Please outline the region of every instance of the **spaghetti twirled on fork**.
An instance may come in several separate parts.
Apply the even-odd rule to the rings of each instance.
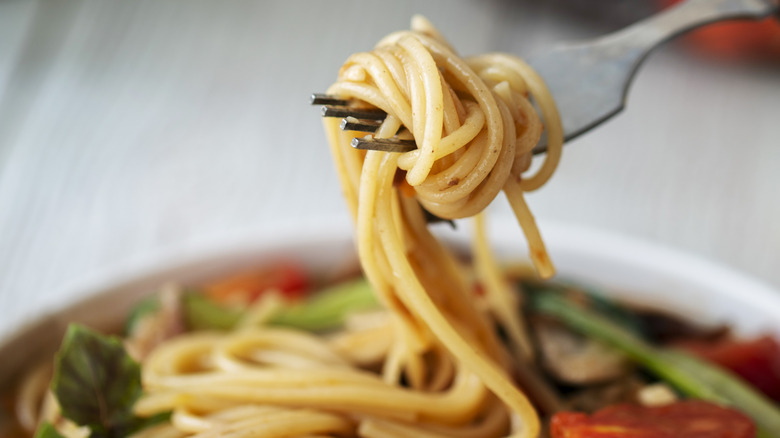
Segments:
[[[563,135],[555,106],[541,79],[521,60],[505,54],[490,54],[461,60],[425,18],[414,17],[411,31],[394,33],[383,39],[372,52],[352,55],[340,71],[338,80],[328,92],[378,108],[388,113],[375,136],[412,138],[419,148],[403,154],[355,150],[349,145],[356,133],[341,131],[336,120],[326,118],[325,125],[347,201],[356,222],[358,251],[363,270],[385,310],[360,323],[351,323],[326,335],[266,326],[246,328],[225,333],[197,332],[178,335],[159,344],[143,362],[144,396],[134,405],[135,413],[144,417],[172,411],[170,422],[140,432],[137,437],[310,437],[321,436],[402,437],[537,437],[540,429],[538,415],[523,390],[533,391],[533,376],[523,375],[523,363],[531,360],[532,351],[516,301],[488,247],[480,212],[504,190],[530,243],[531,258],[542,276],[552,276],[553,268],[522,194],[539,187],[552,175],[560,156]],[[473,270],[465,267],[428,230],[424,209],[442,218],[462,218],[477,215]],[[533,175],[527,176],[533,148],[546,128],[549,148],[544,162]],[[61,420],[59,429],[68,436],[82,436],[84,432]],[[50,401],[44,417],[56,423],[55,407]],[[272,300],[261,300],[254,314],[263,313]],[[485,293],[475,296],[473,271]],[[34,426],[36,403],[26,403]],[[496,324],[503,328],[507,340],[498,339]],[[532,102],[541,109],[542,121]]]
[[[428,232],[420,206],[442,218],[461,218],[479,214],[503,189],[529,242],[531,258],[542,276],[549,277],[554,271],[522,193],[539,188],[552,174],[560,157],[563,135],[556,108],[541,79],[520,59],[506,54],[489,54],[461,60],[427,19],[414,17],[411,31],[393,33],[382,40],[372,52],[354,54],[341,69],[338,80],[327,93],[365,102],[389,114],[375,134],[378,138],[394,136],[402,126],[417,143],[417,150],[400,154],[353,150],[349,144],[356,133],[340,131],[337,120],[324,120],[347,201],[356,219],[358,248],[363,269],[385,305],[393,311],[397,335],[396,345],[384,366],[386,380],[397,382],[401,369],[411,382],[424,380],[426,372],[420,365],[430,349],[443,348],[451,354],[458,367],[474,375],[524,421],[521,436],[535,436],[539,423],[529,401],[507,378],[506,355],[491,329],[487,314],[473,309],[470,289],[453,257]],[[522,324],[500,308],[513,298],[497,277],[497,270],[485,251],[477,251],[479,271],[486,277],[494,313],[511,328],[519,350],[523,350]],[[546,127],[549,147],[545,161],[533,176],[523,176],[531,165],[532,150]],[[531,96],[541,110],[545,127],[530,100]]]

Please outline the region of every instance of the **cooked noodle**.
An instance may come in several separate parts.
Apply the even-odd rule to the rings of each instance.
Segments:
[[[356,240],[362,268],[386,310],[367,324],[356,324],[326,336],[279,328],[245,328],[225,334],[191,333],[164,342],[143,362],[143,382],[147,393],[134,408],[140,416],[173,411],[170,423],[141,432],[139,436],[254,437],[327,436],[400,437],[537,437],[540,430],[537,412],[510,375],[519,371],[512,363],[530,360],[531,348],[512,293],[495,264],[482,230],[475,239],[475,271],[486,291],[478,299],[461,263],[429,233],[423,209],[443,218],[463,218],[479,214],[502,190],[506,195],[530,244],[530,257],[544,278],[554,272],[523,194],[538,188],[550,177],[560,157],[562,130],[555,106],[541,79],[521,60],[506,54],[491,54],[465,59],[459,57],[424,18],[414,17],[411,31],[393,33],[381,41],[373,51],[350,56],[329,93],[382,109],[388,114],[375,136],[414,138],[418,149],[403,154],[357,151],[348,144],[358,133],[340,131],[337,120],[326,119],[325,126],[349,208],[356,220]],[[531,151],[546,128],[549,147],[543,165],[530,177]],[[496,323],[508,332],[509,348],[495,334]]]
[[[543,277],[554,272],[522,192],[536,189],[550,177],[560,156],[562,130],[554,104],[542,81],[523,61],[505,54],[491,54],[465,60],[459,59],[426,20],[416,17],[411,32],[398,32],[383,39],[373,52],[353,55],[340,70],[339,81],[327,91],[331,94],[366,102],[389,113],[376,135],[381,138],[394,136],[402,127],[414,136],[418,149],[404,154],[356,151],[348,145],[355,133],[340,131],[335,120],[325,122],[348,202],[356,216],[358,248],[362,267],[383,302],[402,321],[401,336],[414,338],[405,348],[404,358],[395,359],[410,368],[432,344],[443,345],[459,364],[471,372],[521,419],[520,436],[537,436],[540,422],[527,398],[507,378],[506,355],[492,331],[488,315],[472,308],[471,290],[453,257],[429,234],[419,204],[439,217],[452,218],[471,216],[483,210],[503,188],[529,241],[531,257]],[[534,176],[523,177],[531,162],[531,152],[541,136],[542,124],[529,100],[529,93],[541,109],[546,124],[549,151],[544,164]],[[414,189],[414,197],[405,196],[393,185],[398,171],[406,171],[405,182]],[[519,320],[510,324],[519,350],[528,351]],[[500,297],[508,292],[493,290]]]

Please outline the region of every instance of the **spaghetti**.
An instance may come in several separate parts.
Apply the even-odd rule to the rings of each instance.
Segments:
[[[524,392],[514,383],[512,374],[523,373],[510,364],[527,361],[532,353],[519,312],[514,311],[516,297],[502,279],[486,243],[480,220],[475,245],[476,273],[486,290],[481,298],[474,297],[472,280],[454,256],[429,233],[423,208],[443,218],[463,218],[479,214],[502,191],[506,194],[530,245],[530,256],[542,277],[554,272],[523,194],[538,188],[550,177],[559,159],[563,135],[555,106],[541,79],[521,60],[505,54],[490,54],[462,60],[425,18],[414,17],[411,31],[393,33],[382,40],[372,52],[351,55],[340,71],[338,80],[328,91],[343,98],[357,100],[388,112],[375,136],[413,138],[419,148],[404,154],[358,151],[348,146],[355,133],[340,131],[336,121],[326,119],[325,126],[349,208],[355,218],[357,247],[362,267],[385,311],[369,319],[357,320],[327,336],[280,328],[244,328],[224,334],[194,333],[178,336],[155,348],[143,364],[144,397],[134,406],[137,414],[145,416],[172,411],[171,422],[139,432],[140,437],[293,437],[353,436],[370,437],[537,437],[540,430],[539,418]],[[543,163],[533,175],[527,176],[534,147],[546,128],[549,150]],[[495,334],[497,322],[507,331],[509,348]],[[517,380],[532,385],[533,378],[521,375]],[[540,108],[544,123],[535,110],[532,101]]]
[[[559,160],[563,135],[556,108],[541,79],[521,60],[505,54],[489,54],[465,60],[459,58],[425,18],[414,17],[411,31],[394,33],[380,41],[374,51],[351,56],[340,71],[339,79],[327,92],[342,98],[356,99],[386,111],[388,115],[376,134],[378,138],[411,135],[419,148],[401,155],[370,151],[356,151],[349,146],[354,133],[341,131],[335,120],[324,121],[346,196],[357,223],[357,242],[362,268],[385,305],[393,311],[402,351],[389,355],[384,371],[393,370],[390,381],[397,379],[400,368],[409,376],[417,375],[422,356],[435,345],[444,347],[462,367],[477,378],[520,419],[519,436],[535,437],[539,430],[539,420],[525,395],[515,387],[507,375],[506,354],[492,331],[488,313],[473,310],[470,288],[455,260],[428,231],[420,206],[443,218],[462,218],[480,213],[503,189],[529,242],[531,258],[542,276],[547,277],[554,271],[522,192],[537,189],[550,177]],[[549,152],[538,173],[526,178],[523,174],[530,167],[532,151],[542,133],[543,125],[528,97],[532,96],[540,107],[546,124]],[[394,184],[398,172],[405,172],[405,184],[414,189],[414,196],[405,196]],[[527,351],[519,321],[512,324],[518,347]],[[507,291],[493,290],[488,295],[506,296]],[[500,289],[500,281],[487,282]]]

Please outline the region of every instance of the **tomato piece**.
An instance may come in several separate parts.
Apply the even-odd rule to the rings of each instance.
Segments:
[[[734,21],[714,24],[694,31],[685,37],[686,42],[701,52],[721,58],[732,59],[743,59],[761,57],[776,60],[780,60],[780,24],[777,19],[771,17],[760,21]],[[660,0],[659,2],[662,7],[671,6],[681,0]]]
[[[309,277],[301,265],[288,261],[281,261],[269,266],[240,273],[226,278],[206,286],[205,293],[209,298],[220,304],[239,305],[245,305],[254,301],[267,291],[272,290],[278,290],[285,298],[294,299],[301,299],[309,288]]]
[[[683,341],[675,343],[676,346],[690,352],[699,357],[717,364],[731,371],[745,380],[773,400],[780,401],[780,343],[768,335],[751,340],[744,340],[726,339],[718,341]]]
[[[556,414],[551,421],[552,438],[755,438],[756,427],[749,418],[740,412],[700,400],[689,400],[658,407],[646,407],[638,405],[624,404],[608,407],[589,416],[581,413],[564,412]]]

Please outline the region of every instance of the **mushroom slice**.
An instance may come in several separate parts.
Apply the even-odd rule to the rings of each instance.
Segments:
[[[531,322],[541,355],[541,364],[554,378],[562,383],[578,386],[598,384],[614,381],[629,374],[633,369],[631,362],[622,354],[598,341],[590,339],[573,332],[555,321],[545,318],[534,318]]]

